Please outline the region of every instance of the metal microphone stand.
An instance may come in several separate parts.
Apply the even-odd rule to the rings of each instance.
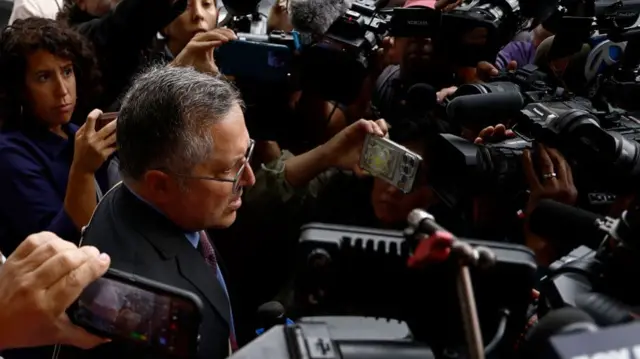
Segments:
[[[470,359],[485,359],[484,345],[478,317],[476,303],[470,271],[470,266],[476,266],[482,268],[486,268],[495,264],[495,254],[485,247],[478,247],[474,248],[470,245],[454,237],[451,247],[451,255],[452,259],[456,260],[458,265],[458,271],[456,281],[457,291],[461,313],[461,317]],[[425,211],[420,209],[415,209],[410,214],[408,220],[410,227],[408,232],[413,232],[414,238],[419,236],[414,235],[419,234],[429,237],[440,232],[445,232],[450,233],[436,223],[434,217]]]
[[[456,280],[456,284],[464,333],[468,347],[469,359],[485,359],[484,344],[482,334],[478,317],[476,303],[470,271],[470,266],[487,265],[492,265],[495,261],[494,255],[487,248],[479,247],[475,249],[468,244],[459,240],[455,240],[451,247],[452,253],[459,266]]]

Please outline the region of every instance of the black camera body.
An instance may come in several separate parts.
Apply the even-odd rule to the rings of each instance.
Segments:
[[[333,23],[329,29],[320,39],[305,47],[301,53],[302,71],[301,78],[303,88],[309,89],[318,94],[323,98],[345,104],[350,104],[356,99],[360,92],[361,85],[369,73],[371,58],[378,48],[383,36],[387,31],[388,15],[376,13],[372,8],[373,3],[354,3],[350,9]]]
[[[536,156],[534,143],[541,143],[558,149],[568,160],[577,179],[577,186],[584,192],[597,191],[613,193],[624,193],[631,190],[640,179],[640,120],[631,114],[620,110],[597,111],[588,99],[572,95],[548,83],[544,74],[538,71],[535,66],[529,65],[511,74],[505,74],[494,82],[461,86],[454,96],[478,95],[504,92],[519,93],[525,106],[521,110],[503,114],[505,118],[492,118],[493,122],[480,126],[515,123],[513,130],[518,138],[494,144],[478,145],[472,144],[456,136],[441,133],[432,142],[439,155],[432,163],[435,190],[447,203],[456,203],[466,196],[471,196],[492,188],[507,196],[515,196],[525,189],[520,156],[524,149],[532,149]],[[472,126],[475,118],[466,118],[462,126]]]
[[[435,359],[434,355],[429,347],[411,340],[410,332],[399,323],[378,319],[362,317],[312,317],[299,319],[296,324],[284,326],[280,325],[275,326],[232,355],[231,359],[260,359],[265,358],[265,352],[272,359],[305,358],[350,359],[374,357],[401,359]]]
[[[496,56],[502,47],[507,43],[519,32],[525,30],[528,20],[521,13],[519,0],[469,0],[463,2],[458,7],[451,11],[443,13],[439,29],[440,39],[439,43],[443,46],[452,59],[465,59],[463,65],[475,66],[480,61],[494,62]]]
[[[541,316],[552,310],[568,306],[585,310],[599,320],[601,325],[617,324],[629,316],[629,308],[640,306],[640,288],[629,282],[629,278],[635,278],[640,274],[640,270],[636,264],[640,254],[639,238],[640,230],[640,211],[636,201],[619,219],[609,219],[603,222],[600,228],[593,230],[603,230],[609,234],[604,237],[601,245],[596,250],[584,246],[578,247],[566,256],[550,265],[548,274],[540,282],[540,290],[541,294],[538,311]]]

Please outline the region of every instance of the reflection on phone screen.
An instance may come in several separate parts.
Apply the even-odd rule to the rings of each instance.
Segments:
[[[284,68],[286,65],[286,60],[284,59],[275,52],[273,51],[269,51],[268,54],[268,65],[273,68]]]
[[[193,305],[183,299],[155,293],[120,282],[105,278],[100,278],[85,289],[78,300],[78,309],[75,314],[76,321],[84,326],[93,328],[114,338],[124,338],[142,344],[160,348],[164,351],[176,354],[189,353],[190,338],[180,332],[181,328],[192,327],[189,322],[193,317],[195,309]]]

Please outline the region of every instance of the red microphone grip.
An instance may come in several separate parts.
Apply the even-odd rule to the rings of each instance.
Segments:
[[[425,236],[420,239],[414,251],[413,255],[409,258],[407,263],[410,268],[418,268],[430,264],[445,262],[449,257],[451,252],[451,248],[454,241],[454,237],[450,232],[443,230],[438,230],[429,236]]]

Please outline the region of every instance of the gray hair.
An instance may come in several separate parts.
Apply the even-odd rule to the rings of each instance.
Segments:
[[[225,80],[201,73],[191,68],[167,66],[150,68],[136,79],[124,98],[117,124],[117,148],[120,161],[120,168],[125,180],[139,180],[147,170],[161,169],[176,173],[188,173],[196,165],[209,159],[214,148],[209,128],[226,117],[234,105],[242,105],[239,94],[235,88]]]

